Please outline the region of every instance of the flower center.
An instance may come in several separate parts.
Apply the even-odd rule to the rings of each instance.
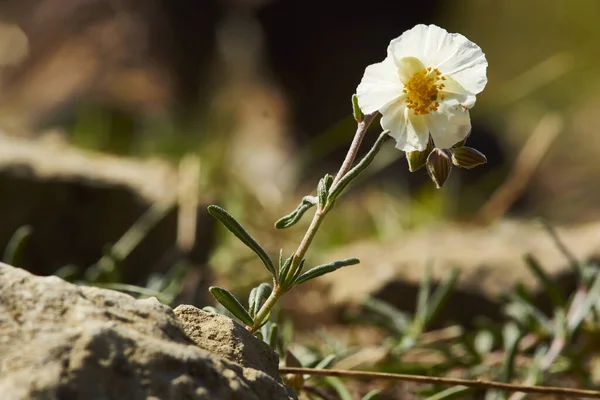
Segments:
[[[433,69],[429,67],[416,72],[406,83],[403,92],[407,95],[406,100],[407,108],[412,109],[415,115],[426,114],[437,110],[440,105],[439,100],[444,100],[444,95],[438,93],[446,86],[438,81],[445,81],[446,79],[437,68]]]

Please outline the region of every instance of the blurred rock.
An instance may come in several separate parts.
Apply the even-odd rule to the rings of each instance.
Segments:
[[[451,225],[441,225],[425,228],[392,242],[384,243],[371,241],[347,246],[327,256],[326,262],[355,256],[361,260],[360,264],[342,269],[318,279],[311,288],[300,288],[297,295],[302,296],[302,301],[292,296],[287,300],[289,305],[302,306],[301,313],[312,313],[313,320],[339,317],[339,312],[356,306],[369,295],[380,298],[406,311],[414,312],[418,291],[427,263],[432,264],[432,281],[438,283],[448,277],[452,266],[460,269],[460,275],[456,289],[437,321],[451,321],[471,324],[476,316],[485,316],[491,319],[501,319],[501,295],[519,283],[532,290],[536,295],[536,301],[543,310],[550,311],[550,302],[543,293],[540,283],[525,265],[524,256],[529,253],[535,257],[544,269],[567,294],[574,289],[575,277],[567,259],[561,252],[547,231],[539,224],[529,222],[503,221],[488,227],[478,227]],[[573,254],[580,260],[600,261],[600,221],[571,227],[557,228],[559,236]]]
[[[161,304],[155,299],[136,300],[128,295],[108,290],[69,284],[56,277],[36,277],[22,270],[0,263],[0,391],[4,398],[17,400],[34,398],[137,399],[292,399],[296,396],[283,385],[278,377],[250,367],[241,365],[197,347],[185,333],[171,309]],[[213,318],[209,330],[190,327],[189,319],[185,324],[196,332],[195,341],[201,344],[204,337],[210,341],[215,337],[237,337],[243,343],[225,342],[234,345],[259,348],[265,344],[248,334],[243,337],[231,332],[238,328],[224,317]],[[250,353],[245,352],[247,365],[265,365],[265,360],[249,359]],[[277,363],[271,359],[270,372],[276,372]],[[220,353],[235,354],[233,348]]]
[[[57,141],[32,141],[0,137],[0,218],[3,222],[0,228],[0,249],[4,249],[15,231],[24,224],[32,227],[32,234],[17,265],[40,275],[52,274],[60,267],[69,264],[85,268],[97,262],[103,256],[103,248],[114,243],[154,204],[175,204],[156,225],[143,234],[143,240],[125,259],[122,265],[122,278],[125,282],[134,283],[144,279],[150,272],[167,268],[178,260],[168,258],[177,248],[177,194],[178,172],[166,162],[158,160],[141,160],[103,155],[78,149]],[[204,263],[212,246],[213,221],[205,211],[205,205],[199,205],[195,225],[195,240],[192,247],[184,255],[197,265]]]

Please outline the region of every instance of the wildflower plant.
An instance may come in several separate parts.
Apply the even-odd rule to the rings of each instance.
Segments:
[[[281,229],[293,227],[309,210],[314,209],[312,220],[297,248],[292,254],[285,256],[282,249],[275,262],[250,234],[225,210],[215,205],[209,206],[207,211],[255,253],[272,276],[272,283],[264,283],[251,290],[247,308],[227,290],[219,287],[211,287],[210,291],[219,303],[246,325],[249,331],[262,336],[261,329],[268,321],[273,308],[282,296],[303,283],[341,268],[359,263],[357,258],[345,259],[307,269],[304,260],[308,250],[326,216],[333,208],[345,189],[374,159],[389,136],[394,138],[398,149],[405,152],[410,172],[425,166],[434,184],[440,189],[446,181],[453,165],[465,168],[471,168],[486,162],[485,155],[465,145],[471,129],[469,111],[475,104],[476,95],[483,90],[487,82],[486,74],[487,62],[484,54],[478,46],[459,34],[451,34],[434,25],[418,25],[390,42],[384,61],[368,66],[352,100],[353,114],[357,124],[357,129],[342,166],[335,176],[327,174],[318,182],[316,194],[305,196],[296,209],[276,222],[274,227]],[[369,127],[379,116],[383,131],[363,158],[356,161],[358,151]]]

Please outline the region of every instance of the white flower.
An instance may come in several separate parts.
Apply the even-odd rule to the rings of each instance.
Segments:
[[[381,125],[397,142],[396,148],[408,152],[426,150],[430,134],[437,148],[444,149],[449,148],[467,137],[471,128],[469,109],[475,105],[475,95],[483,90],[487,82],[486,72],[487,61],[481,48],[460,34],[450,34],[445,30],[434,25],[418,25],[390,42],[387,51],[387,56],[383,62],[368,66],[357,89],[358,103],[363,113],[368,114],[378,111],[382,114]]]

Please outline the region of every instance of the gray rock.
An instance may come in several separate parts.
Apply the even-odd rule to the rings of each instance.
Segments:
[[[185,333],[172,310],[155,299],[137,300],[128,295],[108,290],[73,285],[55,277],[36,277],[23,270],[0,263],[0,380],[0,394],[7,399],[212,399],[296,399],[292,391],[284,386],[271,368],[267,373],[220,357],[198,347]],[[212,323],[210,328],[223,338],[228,334],[218,332],[237,328],[233,323]],[[246,348],[262,346],[262,342],[250,336],[244,338]],[[260,366],[262,361],[246,359],[246,365]],[[236,349],[224,350],[220,354],[236,354]],[[250,354],[247,350],[244,355],[247,359]]]
[[[278,356],[265,342],[257,340],[251,333],[238,323],[223,315],[205,312],[191,305],[181,305],[174,309],[174,313],[180,321],[186,334],[200,347],[212,353],[239,364],[243,366],[260,370],[279,380],[278,369]]]

